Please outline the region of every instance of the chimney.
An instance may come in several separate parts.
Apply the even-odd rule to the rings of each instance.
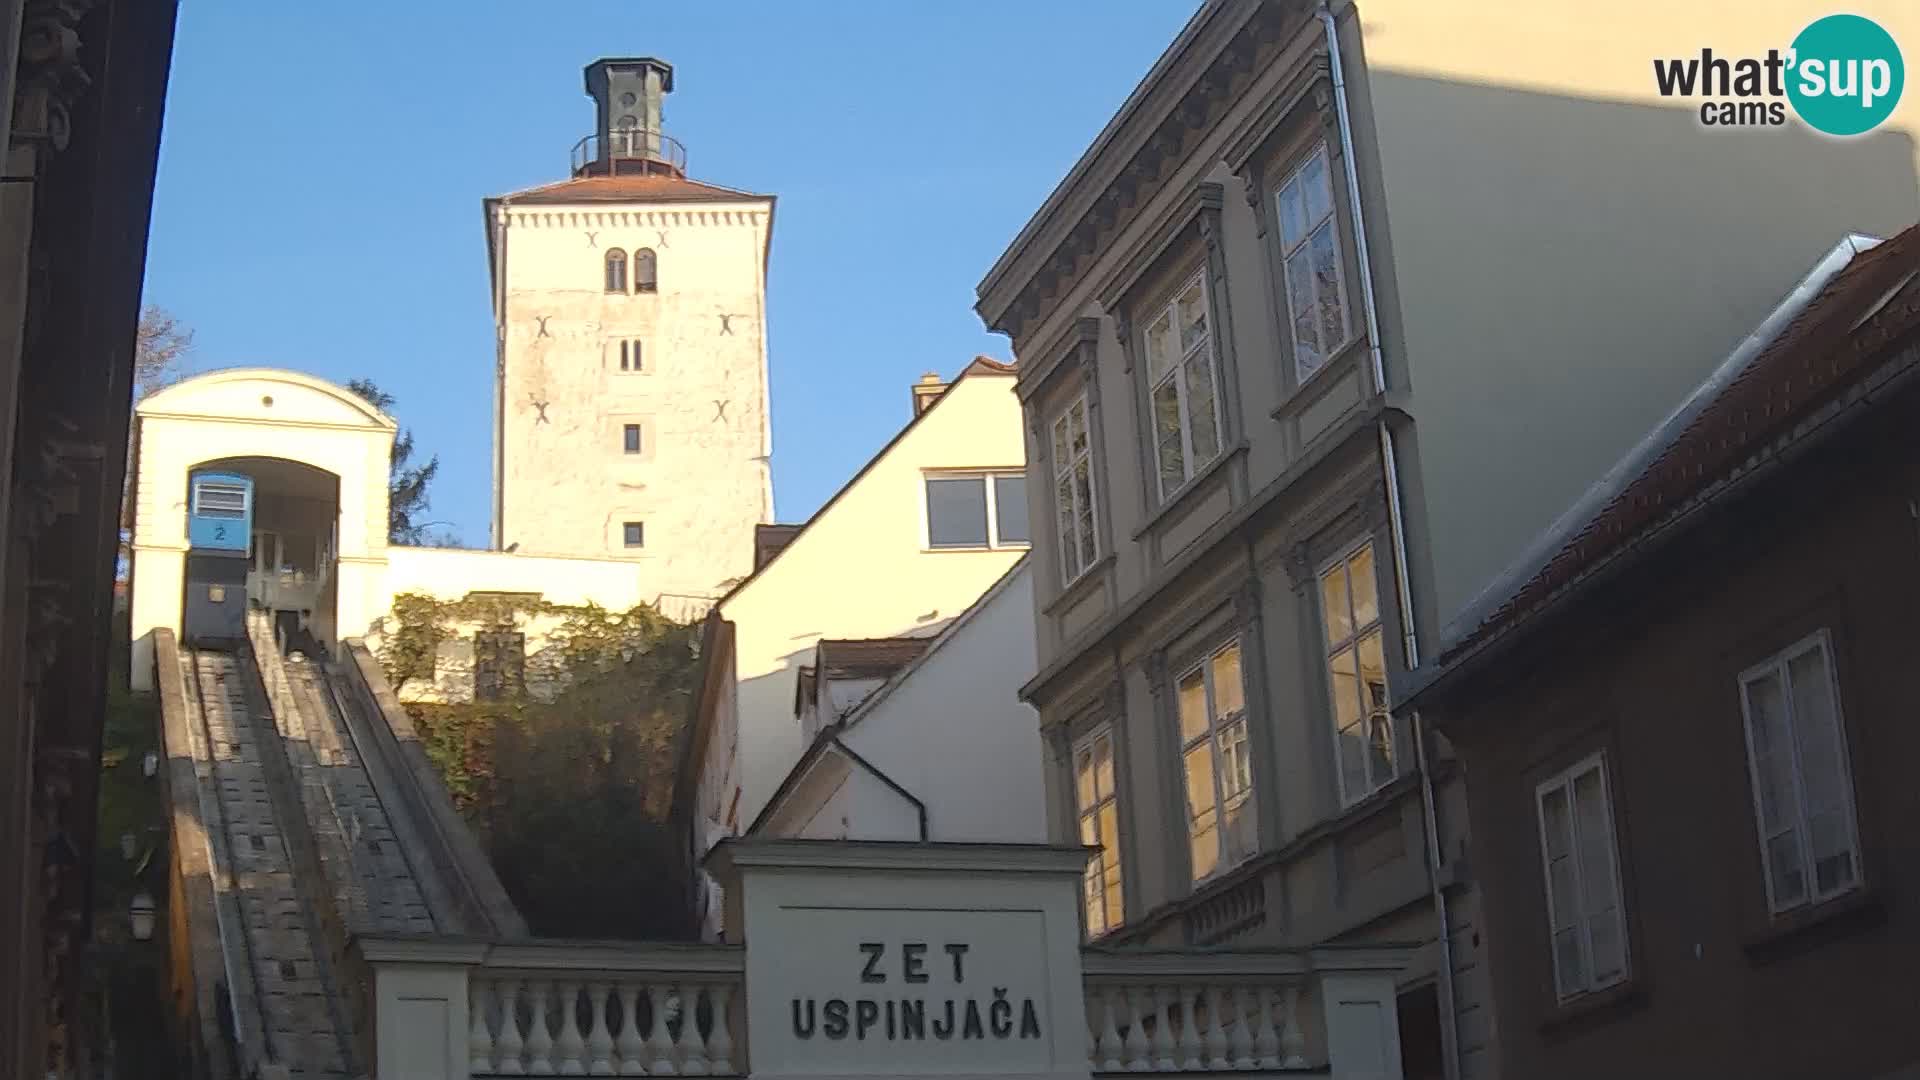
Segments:
[[[914,416],[918,418],[947,389],[949,384],[943,381],[936,372],[926,372],[912,388]]]
[[[586,93],[595,101],[597,153],[584,161],[576,161],[576,171],[602,175],[626,172],[665,171],[684,174],[684,153],[675,141],[663,135],[663,100],[673,89],[672,66],[653,57],[634,58],[601,58],[584,69]]]

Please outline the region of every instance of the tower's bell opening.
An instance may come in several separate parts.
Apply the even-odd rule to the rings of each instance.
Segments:
[[[331,472],[282,458],[240,457],[205,462],[190,469],[190,487],[209,475],[243,478],[250,482],[244,565],[244,607],[272,612],[276,635],[289,648],[322,655],[330,654],[337,639],[337,565],[340,480]],[[197,588],[195,578],[239,577],[234,568],[215,563],[222,553],[203,549],[190,530],[190,562],[202,569],[188,571],[187,636],[195,637]],[[198,486],[189,492],[189,512],[195,528],[207,531],[198,519],[200,492]],[[232,615],[201,614],[201,625],[231,625]]]

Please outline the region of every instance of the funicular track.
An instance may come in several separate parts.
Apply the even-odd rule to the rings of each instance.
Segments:
[[[296,799],[290,802],[283,748],[257,672],[245,648],[232,653],[186,646],[178,656],[192,720],[191,733],[215,883],[216,915],[226,972],[229,1018],[243,1074],[270,1071],[293,1077],[349,1077],[357,1074],[347,1013],[337,994],[319,911],[298,886],[296,849],[306,828]]]

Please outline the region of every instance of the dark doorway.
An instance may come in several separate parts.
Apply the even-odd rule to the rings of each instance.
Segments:
[[[1429,983],[1407,990],[1397,997],[1397,1010],[1400,1033],[1403,1073],[1405,1080],[1444,1080],[1445,1075],[1440,1006],[1436,984]]]

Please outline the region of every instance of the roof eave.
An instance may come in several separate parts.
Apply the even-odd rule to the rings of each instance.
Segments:
[[[1043,234],[1059,227],[1075,194],[1110,154],[1115,143],[1141,113],[1151,99],[1168,85],[1173,71],[1216,17],[1240,5],[1221,0],[1205,0],[1091,143],[1013,239],[976,287],[976,310],[989,326],[999,323],[1033,271],[1031,264],[1048,256],[1039,243]],[[1017,268],[1028,267],[1018,281],[1012,280]]]
[[[1856,256],[1883,241],[1863,234],[1850,234],[1834,245],[1775,307],[1667,417],[1648,432],[1544,530],[1502,571],[1461,607],[1441,631],[1437,657],[1465,643],[1551,561],[1577,532],[1640,475],[1733,378],[1754,361]]]

